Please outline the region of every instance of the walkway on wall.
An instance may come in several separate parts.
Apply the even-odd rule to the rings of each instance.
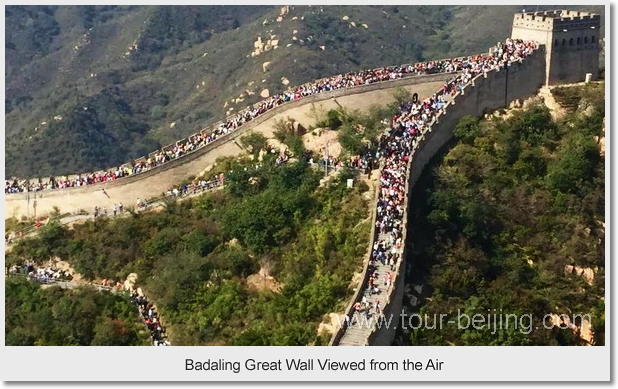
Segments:
[[[113,288],[109,286],[99,285],[92,283],[87,283],[64,280],[51,278],[47,280],[40,279],[35,277],[29,277],[23,274],[13,274],[9,277],[21,277],[26,278],[32,280],[36,282],[42,286],[56,286],[60,287],[64,289],[75,289],[82,286],[88,286],[96,289],[100,291],[106,291],[117,292]]]
[[[81,221],[91,220],[95,219],[93,214],[87,214],[85,215],[69,215],[56,220],[61,224],[66,225]],[[183,200],[199,196],[205,193],[220,189],[224,186],[218,184],[214,187],[198,188],[196,191],[178,196],[172,199]],[[6,244],[7,249],[18,240],[28,237],[33,237],[38,233],[38,229],[34,226],[30,226],[16,233],[22,233],[22,237],[16,237]],[[158,197],[160,198],[153,199],[147,202],[145,207],[138,210],[138,212],[142,212],[164,206],[167,197]],[[112,214],[105,216],[111,218],[126,217],[132,213],[125,211],[115,216]]]
[[[437,86],[442,84],[452,73],[437,73],[398,79],[341,89],[305,97],[292,103],[282,105],[265,113],[251,122],[244,124],[237,130],[181,157],[139,174],[113,181],[90,185],[84,187],[45,191],[45,195],[38,203],[37,214],[48,214],[53,212],[53,206],[59,206],[63,212],[75,212],[82,208],[87,208],[94,198],[109,208],[118,200],[130,205],[139,194],[146,198],[157,196],[161,193],[157,188],[168,183],[174,183],[202,173],[205,166],[215,163],[218,156],[235,156],[241,154],[241,149],[233,142],[245,133],[254,130],[271,138],[275,120],[291,115],[307,126],[314,124],[315,118],[311,113],[313,104],[326,108],[336,108],[334,97],[344,106],[354,108],[367,108],[373,104],[381,104],[392,100],[392,91],[399,87],[412,88],[416,85],[421,89],[426,88],[428,93],[433,93]],[[26,216],[28,208],[32,216],[32,202],[28,206],[23,193],[12,193],[5,196],[5,206],[7,215]],[[111,197],[104,196],[100,188],[105,188]]]
[[[375,325],[381,319],[375,314],[366,319],[362,313],[358,312],[353,317],[350,325],[339,342],[339,346],[364,346]],[[379,302],[381,309],[387,306],[387,299],[390,294],[391,289],[395,287],[395,283],[393,281],[388,288],[385,286],[383,277],[389,272],[391,272],[391,268],[388,264],[384,264],[379,261],[375,261],[373,268],[377,275],[377,284],[380,285],[380,292],[376,294],[369,293],[370,289],[367,287],[364,295],[372,308],[375,302]],[[390,232],[386,234],[379,234],[377,242],[390,240]],[[402,260],[401,256],[402,248],[398,248],[395,252],[400,261]],[[392,326],[398,323],[392,322]],[[363,284],[360,288],[365,288]],[[397,265],[396,263],[393,268]]]
[[[527,67],[521,68],[525,58],[533,56],[538,48],[534,42],[518,41],[509,46],[520,54],[512,56],[493,56],[479,67],[474,67],[474,72],[464,72],[452,81],[449,94],[456,90],[453,101],[449,101],[440,113],[434,112],[434,120],[423,118],[423,121],[431,121],[416,139],[410,153],[410,161],[406,170],[406,177],[412,184],[416,180],[410,177],[413,164],[417,173],[422,170],[429,159],[426,154],[418,158],[415,154],[418,148],[428,147],[434,153],[452,137],[456,119],[464,115],[477,115],[484,109],[495,109],[501,106],[503,102],[535,92],[541,84],[538,80],[544,73],[544,67],[538,65],[544,58],[538,55],[536,62],[526,62]],[[393,292],[398,283],[397,278],[404,276],[397,271],[390,287],[374,295],[367,294],[367,274],[378,273],[374,278],[380,286],[385,274],[390,271],[389,267],[378,260],[372,262],[373,254],[365,262],[365,273],[356,293],[346,311],[346,321],[333,335],[331,345],[351,345],[386,344],[393,340],[388,331],[383,334],[380,330],[394,330],[398,325],[397,304]],[[371,317],[367,317],[355,307],[364,295],[358,293],[365,293],[364,297],[371,303],[380,302],[381,317],[376,313]],[[375,234],[371,243],[388,240],[387,236]],[[403,214],[403,237],[407,236],[405,222],[408,203]],[[402,269],[405,256],[401,254],[396,265],[397,269]],[[512,80],[519,81],[511,89],[507,89],[510,72]],[[479,97],[479,88],[484,87],[489,91],[487,96]],[[526,74],[528,79],[522,77],[522,71],[531,70],[531,75]],[[396,249],[399,254],[405,250],[405,243]],[[442,132],[437,133],[433,125],[437,123]],[[419,120],[419,110],[415,118]],[[385,311],[389,316],[383,317]],[[513,72],[518,76],[513,78]],[[480,110],[478,104],[483,104]],[[492,76],[487,78],[490,71]],[[519,64],[512,68],[512,64]],[[470,86],[475,88],[465,89]]]
[[[187,193],[183,193],[176,197],[171,198],[175,200],[184,200],[199,196],[205,193],[224,188],[219,180],[213,180],[216,182],[213,186],[199,187],[195,190]],[[90,220],[95,220],[94,215],[88,214],[84,215],[67,215],[55,220],[64,225],[69,225],[76,222]],[[38,232],[38,230],[35,226],[31,226],[16,232],[17,234],[22,233],[21,237],[16,237],[10,240],[10,242],[6,242],[6,248],[8,248],[18,240],[27,237],[35,236]],[[138,212],[143,212],[165,206],[165,200],[169,197],[165,196],[146,201],[145,207],[138,210]],[[131,214],[126,211],[115,216],[112,213],[105,216],[111,218],[120,217],[125,217]],[[335,166],[329,165],[327,172],[328,176],[340,170]],[[315,163],[311,166],[317,170],[325,170],[325,166],[320,163]],[[292,159],[289,161],[293,161],[296,159]]]
[[[362,312],[357,312],[351,320],[351,324],[347,328],[339,341],[338,345],[343,346],[366,346],[369,337],[376,326],[397,326],[397,322],[398,318],[392,317],[379,317],[374,314],[366,319]],[[384,310],[389,302],[388,299],[396,285],[396,276],[395,271],[398,266],[402,266],[403,257],[403,243],[400,248],[395,249],[393,245],[393,252],[399,260],[392,267],[377,260],[372,265],[374,270],[377,275],[377,282],[380,286],[380,292],[377,294],[371,294],[367,285],[360,285],[359,288],[365,288],[364,295],[372,308],[376,301],[379,302],[381,309]],[[370,244],[377,242],[388,242],[391,238],[391,232],[385,234],[379,233],[376,238],[371,240]],[[387,288],[384,284],[384,277],[388,272],[392,273],[394,277]],[[450,95],[444,95],[447,104],[451,103],[454,98]],[[419,141],[415,140],[413,145]],[[381,172],[382,166],[379,169]]]

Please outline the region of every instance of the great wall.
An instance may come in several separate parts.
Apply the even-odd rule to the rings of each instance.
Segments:
[[[488,112],[508,106],[510,102],[536,94],[542,85],[596,79],[595,65],[598,61],[599,48],[597,37],[588,39],[589,29],[600,28],[600,15],[566,11],[515,14],[512,38],[531,39],[541,43],[535,53],[526,59],[513,62],[507,66],[478,75],[465,85],[435,118],[430,127],[414,146],[407,166],[408,178],[406,182],[403,236],[410,233],[407,227],[407,215],[410,205],[408,196],[431,158],[453,138],[453,131],[458,120],[467,115],[479,117]],[[423,98],[433,94],[453,75],[449,73],[408,77],[314,95],[276,107],[235,131],[192,153],[141,174],[116,181],[88,186],[43,192],[38,201],[38,211],[42,214],[52,211],[55,205],[63,211],[78,210],[94,203],[108,207],[119,201],[130,204],[138,197],[146,198],[160,195],[166,185],[175,183],[191,175],[196,175],[222,155],[229,156],[239,155],[243,151],[234,140],[251,129],[271,137],[275,121],[291,117],[306,127],[313,125],[316,119],[311,114],[313,106],[325,110],[340,107],[363,110],[373,105],[385,105],[393,100],[392,92],[401,86]],[[397,327],[396,319],[392,326],[356,328],[350,326],[338,326],[328,345],[392,345]],[[396,265],[394,282],[384,294],[383,315],[398,318],[401,311],[405,282],[404,278],[406,246],[404,242],[401,259]],[[5,195],[6,216],[24,216],[24,193]],[[369,279],[368,267],[370,252],[364,257],[364,268],[360,282],[344,313],[352,318],[355,303],[361,300],[362,285]],[[575,65],[576,75],[564,73],[564,69],[569,64]],[[568,38],[572,43],[577,35],[577,47],[563,47]],[[375,226],[376,211],[372,209],[372,225]],[[370,248],[373,244],[374,231],[372,226]],[[572,30],[563,29],[567,24]]]
[[[506,106],[512,101],[530,96],[536,93],[543,84],[543,78],[545,74],[544,47],[542,46],[530,57],[520,62],[511,63],[507,68],[490,71],[486,76],[478,75],[458,93],[454,97],[438,115],[428,131],[422,135],[420,140],[413,149],[407,170],[408,176],[405,193],[407,206],[404,210],[403,223],[403,237],[412,232],[407,229],[407,215],[410,207],[409,198],[409,191],[414,187],[424,168],[431,159],[454,135],[453,131],[458,120],[467,115],[481,116],[485,113]],[[400,261],[396,265],[394,283],[384,292],[382,307],[384,318],[394,318],[388,326],[368,326],[360,325],[340,326],[331,339],[330,345],[389,345],[393,342],[402,310],[402,299],[405,283],[405,268],[406,246],[404,243]],[[361,288],[358,288],[345,313],[349,318],[354,316],[354,303],[362,299]],[[366,283],[369,277],[367,270],[370,257],[366,257],[362,283]],[[375,222],[375,211],[373,217]]]
[[[339,105],[346,108],[363,110],[375,105],[385,105],[394,100],[393,93],[399,86],[419,94],[420,98],[433,94],[452,74],[435,74],[414,76],[317,94],[278,106],[211,143],[184,156],[142,173],[113,181],[80,187],[50,190],[37,193],[36,204],[36,214],[42,216],[53,211],[54,207],[58,207],[62,213],[69,212],[77,212],[81,209],[90,211],[95,205],[110,208],[118,202],[128,205],[133,205],[138,197],[143,199],[160,196],[171,185],[175,184],[192,175],[198,175],[208,166],[213,164],[219,156],[235,156],[245,151],[234,141],[249,131],[259,132],[268,137],[272,137],[275,122],[291,117],[305,127],[315,125],[316,119],[312,112],[314,108],[318,110],[336,109]],[[5,194],[5,210],[7,217],[20,217],[34,214],[32,192],[29,210],[27,207],[26,192]]]

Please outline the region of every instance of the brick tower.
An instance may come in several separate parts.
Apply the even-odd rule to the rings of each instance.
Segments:
[[[600,15],[586,12],[562,10],[529,12],[515,14],[513,23],[512,38],[534,40],[546,46],[546,74],[545,85],[552,85],[585,81],[587,72],[592,75],[592,80],[598,79],[600,46]]]

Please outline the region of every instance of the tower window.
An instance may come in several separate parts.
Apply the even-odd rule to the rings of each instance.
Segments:
[[[573,42],[573,38],[570,38],[569,43],[570,46],[572,46],[574,41]]]
[[[555,47],[559,46],[559,40],[557,39],[556,38],[554,46],[557,46]]]
[[[584,43],[587,44],[588,42],[588,37],[586,37],[588,36],[584,37]]]
[[[563,39],[562,42],[562,46],[566,46],[566,39]]]
[[[591,38],[591,42],[594,43],[595,43],[595,36],[592,36]]]
[[[581,40],[579,36],[577,39],[577,44],[579,45],[581,42]]]

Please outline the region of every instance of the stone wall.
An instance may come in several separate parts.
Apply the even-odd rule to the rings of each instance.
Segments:
[[[406,184],[406,200],[407,205],[403,217],[403,235],[407,237],[415,231],[408,224],[408,211],[413,204],[409,203],[409,194],[420,177],[426,165],[453,137],[455,125],[462,117],[469,115],[478,117],[507,105],[511,102],[535,94],[545,81],[545,47],[541,46],[534,55],[523,61],[511,64],[508,68],[490,72],[486,78],[482,75],[478,76],[464,88],[463,93],[458,93],[445,109],[435,120],[429,131],[422,136],[412,151],[412,157],[408,166],[409,178]],[[403,298],[405,287],[405,262],[401,260],[394,272],[396,277],[386,304],[383,308],[387,323],[390,319],[390,325],[375,329],[369,336],[366,344],[383,346],[392,344],[397,330],[401,324],[401,317]],[[330,343],[337,344],[336,340],[341,338],[343,334],[336,333]],[[402,258],[406,259],[407,245],[404,245]],[[370,242],[373,244],[373,234]],[[360,298],[355,295],[356,301]]]
[[[220,156],[232,156],[240,154],[243,150],[233,141],[251,130],[261,131],[266,136],[272,135],[274,121],[294,116],[305,128],[316,123],[309,113],[312,104],[321,109],[337,108],[338,104],[350,109],[365,109],[373,105],[385,105],[393,101],[392,92],[399,87],[411,88],[421,96],[437,90],[451,74],[438,74],[434,75],[413,76],[400,79],[333,91],[311,96],[279,106],[240,127],[235,131],[192,153],[140,174],[120,179],[116,181],[74,188],[69,188],[39,192],[37,196],[36,215],[44,215],[52,211],[54,206],[60,207],[61,212],[75,212],[81,209],[91,212],[94,206],[104,206],[110,208],[116,203],[121,202],[126,206],[134,205],[137,198],[145,199],[158,196],[171,187],[190,176],[199,174]],[[7,217],[19,217],[34,213],[33,204],[33,193],[30,194],[30,209],[28,213],[25,193],[5,194],[5,211]]]
[[[543,84],[545,71],[544,50],[542,46],[534,56],[520,63],[511,64],[508,68],[490,72],[486,79],[481,75],[473,79],[471,83],[464,88],[463,94],[457,94],[452,102],[447,105],[446,113],[438,116],[437,121],[428,133],[424,135],[417,150],[413,155],[410,173],[410,184],[413,189],[425,166],[436,153],[452,138],[456,123],[464,116],[469,115],[479,117],[484,114],[506,106],[511,102],[535,94]]]

